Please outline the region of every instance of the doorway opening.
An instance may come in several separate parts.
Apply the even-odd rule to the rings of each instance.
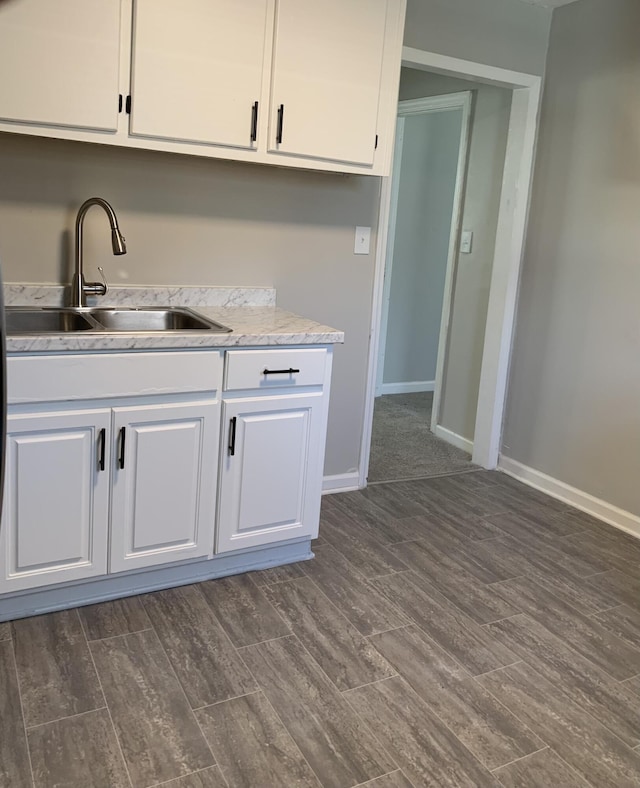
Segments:
[[[495,468],[497,463],[520,262],[523,250],[540,96],[541,78],[404,48],[394,175],[382,183],[368,391],[359,486],[372,482],[456,472],[475,467]],[[405,462],[384,469],[380,453]],[[420,152],[408,153],[420,138],[429,140]],[[413,219],[414,238],[400,237]],[[480,170],[484,170],[485,184],[479,181]],[[492,122],[494,139],[487,139]],[[420,210],[426,205],[431,207],[428,215]],[[469,108],[465,127],[465,100]],[[430,174],[420,183],[419,174]]]

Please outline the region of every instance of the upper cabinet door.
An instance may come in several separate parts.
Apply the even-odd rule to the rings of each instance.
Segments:
[[[277,0],[269,138],[269,151],[363,165],[373,165],[384,47],[387,0]]]
[[[132,99],[130,133],[134,135],[199,143],[251,148],[256,147],[258,103],[261,97],[267,23],[268,0],[161,0],[135,0],[132,63]]]
[[[0,4],[0,120],[20,123],[88,129],[115,132],[117,128],[121,0],[11,0]]]

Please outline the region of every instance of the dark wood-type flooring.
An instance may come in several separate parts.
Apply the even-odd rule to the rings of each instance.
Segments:
[[[468,787],[627,788],[640,786],[640,541],[496,473],[473,473],[369,487],[366,491],[326,496],[314,561],[167,590],[142,596],[0,624],[0,787],[139,788],[303,787],[350,788]]]

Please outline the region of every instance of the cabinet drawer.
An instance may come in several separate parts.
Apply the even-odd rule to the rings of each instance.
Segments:
[[[326,349],[310,349],[237,351],[226,352],[226,361],[225,390],[236,390],[288,388],[323,384],[325,379],[326,357]]]
[[[8,400],[10,404],[52,401],[197,392],[218,390],[221,382],[222,360],[220,351],[158,351],[154,352],[127,352],[79,355],[66,353],[48,356],[17,356],[8,358]]]

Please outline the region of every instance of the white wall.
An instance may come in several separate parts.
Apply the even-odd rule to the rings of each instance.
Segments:
[[[94,266],[101,265],[111,283],[152,284],[271,285],[277,287],[278,305],[346,331],[345,345],[336,347],[326,465],[327,474],[345,473],[358,467],[364,404],[374,256],[353,256],[355,225],[376,226],[380,179],[304,172],[126,149],[0,134],[0,256],[6,281],[68,282],[75,214],[80,204],[91,195],[105,196],[116,209],[129,252],[124,257],[112,257],[107,223],[102,212],[93,209],[87,216],[85,258],[88,276],[98,276]]]
[[[516,339],[513,353],[503,451],[508,456],[630,512],[640,516],[640,45],[640,3],[636,0],[581,0],[554,13],[532,206],[520,293]]]
[[[383,383],[390,384],[426,381],[434,382],[437,354],[460,140],[462,117],[462,109],[444,111],[403,117],[403,139],[389,305]]]
[[[540,75],[544,73],[545,61],[552,13],[550,9],[517,0],[408,0],[404,40],[406,46],[513,70]]]
[[[458,255],[442,394],[442,403],[439,424],[468,440],[473,441],[488,302],[511,101],[511,91],[505,89],[428,73],[423,71],[403,68],[400,92],[401,100],[468,90],[475,90],[462,227],[474,231],[472,253]]]

